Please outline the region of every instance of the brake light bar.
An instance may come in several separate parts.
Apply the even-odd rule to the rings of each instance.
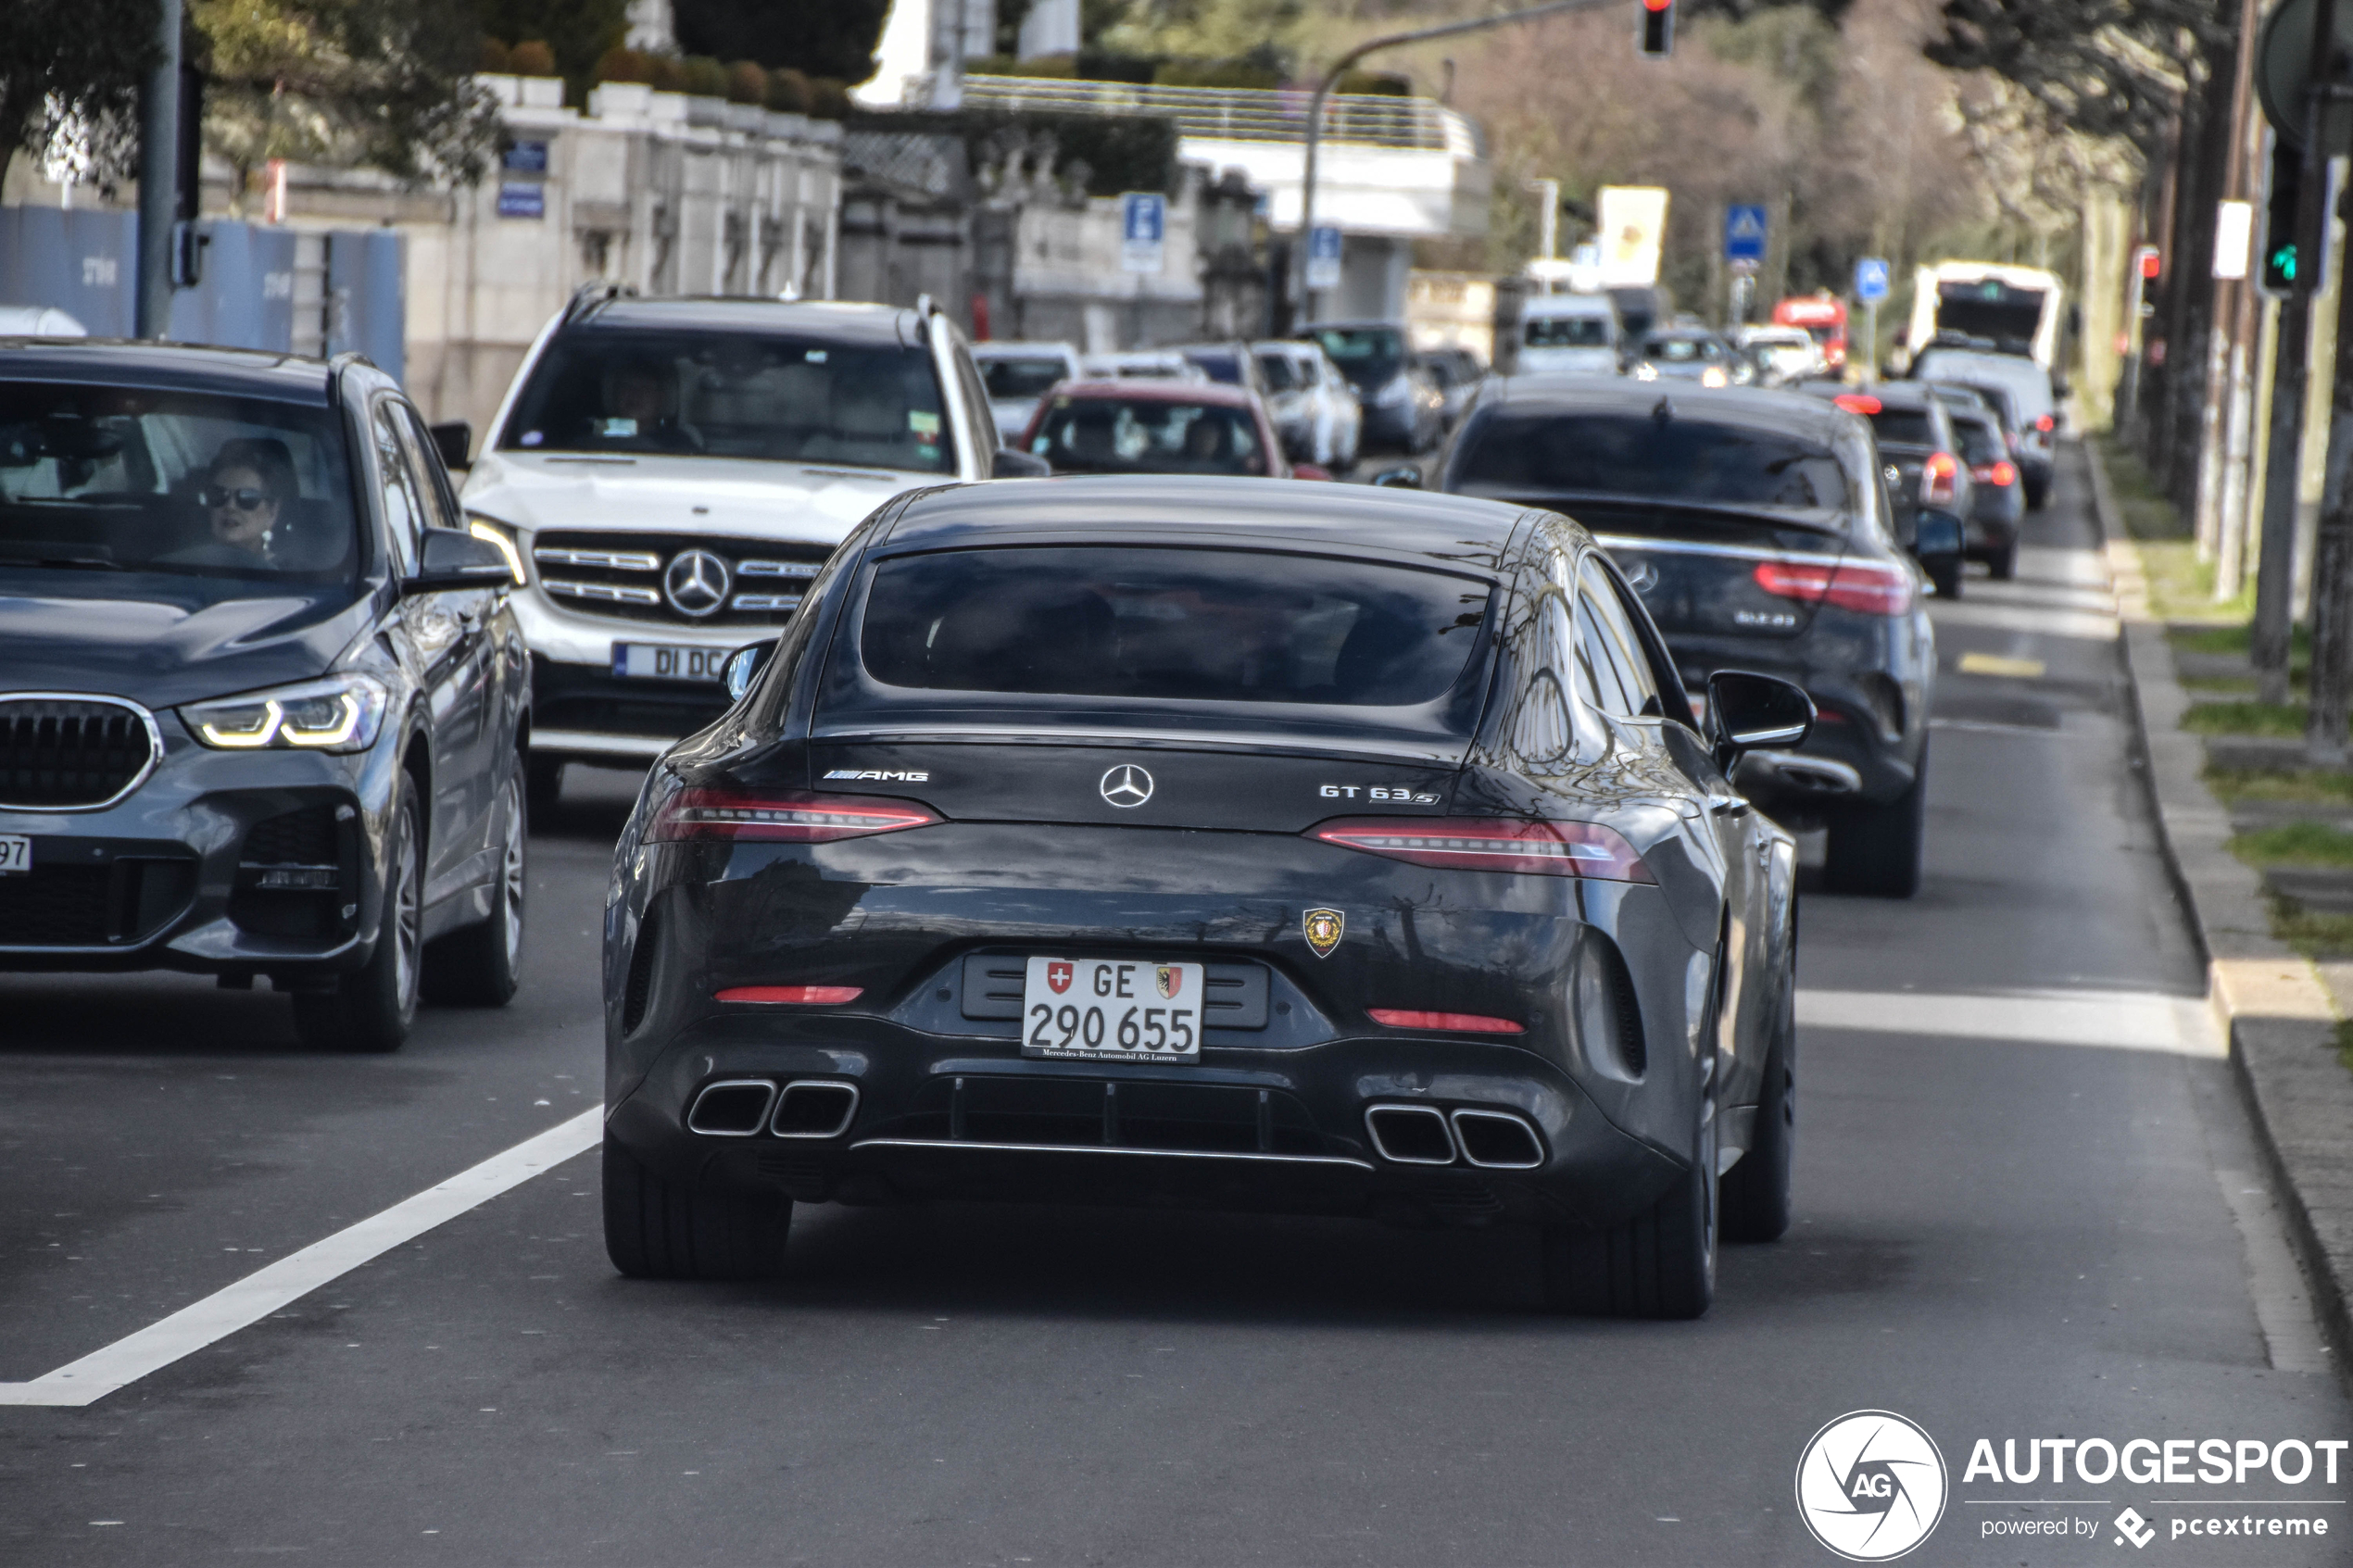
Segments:
[[[2017,482],[2017,470],[2014,465],[2005,459],[1994,463],[1973,467],[1971,472],[1974,480],[1991,484],[1998,488],[2009,486]]]
[[[1312,836],[1336,846],[1426,866],[1454,870],[1575,877],[1647,884],[1655,881],[1629,844],[1616,832],[1598,823],[1491,818],[1356,818],[1331,821],[1309,830]]]
[[[752,792],[708,788],[686,788],[662,804],[645,835],[647,841],[704,840],[750,840],[822,843],[935,824],[943,820],[926,808],[906,801],[797,792]]]
[[[1923,463],[1922,503],[1928,505],[1949,504],[1955,499],[1959,466],[1957,458],[1951,453],[1939,451],[1931,454]]]
[[[804,1005],[839,1005],[854,1000],[862,994],[862,987],[832,985],[749,985],[725,988],[714,993],[714,999],[724,1003]]]
[[[1390,1028],[1428,1031],[1516,1035],[1525,1033],[1524,1024],[1505,1019],[1464,1013],[1373,1008],[1366,1010],[1376,1022]]]
[[[1753,572],[1754,581],[1768,594],[1817,604],[1825,602],[1860,613],[1893,616],[1907,613],[1913,602],[1913,583],[1909,575],[1897,568],[1872,563],[1843,563],[1835,565],[1783,560],[1760,561]]]

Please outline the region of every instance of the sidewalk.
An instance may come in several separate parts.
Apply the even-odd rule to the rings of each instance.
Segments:
[[[2206,784],[2208,742],[2180,727],[2190,704],[2165,625],[2152,614],[2140,551],[2123,528],[2105,467],[2086,445],[2072,443],[2069,458],[2085,465],[2123,624],[2123,648],[2161,841],[2208,963],[2208,997],[2278,1184],[2292,1235],[2301,1253],[2343,1376],[2353,1369],[2353,1073],[2339,1057],[2336,1020],[2353,1014],[2353,962],[2313,963],[2275,935],[2263,875],[2230,852],[2233,819]]]

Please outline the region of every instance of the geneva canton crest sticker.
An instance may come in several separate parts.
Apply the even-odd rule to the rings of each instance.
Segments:
[[[1302,917],[1303,935],[1312,951],[1319,958],[1328,957],[1340,941],[1344,929],[1344,914],[1340,911],[1327,908],[1305,910]]]

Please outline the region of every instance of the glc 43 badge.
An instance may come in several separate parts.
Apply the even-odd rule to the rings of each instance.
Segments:
[[[1302,918],[1303,935],[1312,951],[1319,958],[1328,957],[1340,942],[1344,930],[1344,914],[1340,910],[1329,909],[1314,909],[1304,912]]]

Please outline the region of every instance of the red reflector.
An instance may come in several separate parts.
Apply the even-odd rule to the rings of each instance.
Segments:
[[[1452,869],[1650,883],[1655,880],[1629,843],[1613,830],[1596,823],[1493,819],[1357,818],[1330,821],[1309,831],[1314,837],[1337,846],[1428,866]]]
[[[862,987],[830,985],[753,985],[725,988],[714,993],[714,999],[725,1003],[786,1004],[798,1005],[837,1005],[855,1000],[862,993]]]
[[[1905,613],[1911,608],[1913,588],[1910,577],[1898,569],[1874,564],[1847,563],[1835,566],[1783,560],[1760,561],[1752,576],[1767,594],[1809,602],[1825,602],[1863,613],[1894,616]]]
[[[686,787],[665,801],[646,832],[648,841],[713,839],[827,842],[935,824],[942,820],[935,813],[911,802],[794,792],[756,793]]]
[[[1874,415],[1882,411],[1882,402],[1875,396],[1860,394],[1843,394],[1836,396],[1833,400],[1836,406],[1854,413],[1864,415]]]
[[[2039,431],[2046,433],[2054,431],[2056,422],[2054,415],[2047,413],[2037,418],[2035,421],[2035,428]]]
[[[1376,1022],[1387,1027],[1416,1030],[1496,1034],[1520,1034],[1525,1032],[1523,1024],[1504,1019],[1464,1013],[1383,1009],[1370,1009],[1367,1013]]]

